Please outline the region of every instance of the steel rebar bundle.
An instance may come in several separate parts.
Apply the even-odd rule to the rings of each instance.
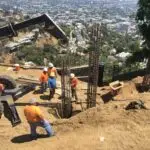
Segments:
[[[62,115],[65,119],[66,118],[70,117],[71,113],[72,109],[71,111],[71,95],[70,80],[70,68],[69,63],[70,65],[69,60],[70,62],[69,57],[67,57],[63,60],[62,65],[61,80],[62,98],[61,96],[62,102]]]
[[[101,47],[101,30],[100,25],[96,24],[92,27],[91,32],[90,38],[92,42],[93,48],[89,53],[89,76],[88,81],[87,98],[87,108],[95,107],[96,105],[96,98],[97,88],[98,80],[98,76],[99,70],[98,72],[99,66],[99,45],[98,45],[99,43]]]

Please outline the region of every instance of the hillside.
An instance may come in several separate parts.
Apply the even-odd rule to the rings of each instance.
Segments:
[[[44,100],[40,98],[41,94],[35,94],[34,95],[32,91],[15,102],[23,105],[17,105],[17,109],[20,115],[22,121],[21,125],[12,128],[10,124],[7,119],[3,117],[0,121],[0,144],[2,150],[9,149],[13,150],[20,149],[43,149],[47,150],[51,149],[56,150],[115,150],[125,150],[129,149],[138,150],[148,150],[150,146],[150,125],[150,110],[146,110],[142,109],[138,110],[128,110],[128,111],[124,109],[130,101],[140,99],[145,102],[146,107],[150,108],[150,92],[140,93],[130,84],[134,85],[135,82],[140,81],[141,77],[137,78],[132,81],[126,81],[124,89],[119,93],[120,97],[124,94],[124,98],[131,98],[127,100],[118,100],[112,101],[110,98],[110,102],[104,103],[101,97],[103,95],[109,91],[108,86],[98,88],[97,102],[98,104],[96,108],[92,108],[85,111],[74,116],[69,119],[57,119],[52,117],[48,112],[48,107],[40,106],[44,113],[46,117],[51,122],[56,133],[56,136],[50,138],[46,138],[42,137],[34,141],[30,141],[29,135],[29,127],[23,113],[24,104],[32,97],[37,97],[40,102],[43,102]],[[10,74],[14,77],[20,75],[33,76],[37,79],[41,71],[39,70],[21,70],[19,74],[16,74],[10,70],[4,67],[0,67],[0,74]],[[80,81],[80,85],[79,87],[78,94],[81,95],[85,93],[85,91],[80,89],[86,86],[86,83]],[[38,133],[44,133],[43,129],[38,128]],[[58,100],[56,94],[54,99]],[[130,89],[126,87],[133,87]],[[126,94],[123,92],[126,91]]]

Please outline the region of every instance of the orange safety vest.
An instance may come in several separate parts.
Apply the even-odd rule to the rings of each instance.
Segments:
[[[71,88],[76,88],[76,87],[78,83],[78,79],[75,77],[71,79]]]
[[[57,71],[55,67],[52,68],[48,68],[48,75],[50,78],[52,71],[55,75],[56,77]]]
[[[17,71],[21,70],[20,69],[20,66],[16,66],[15,69]]]
[[[39,80],[41,81],[39,82],[47,82],[48,80],[48,74],[43,72],[41,75]]]
[[[24,113],[26,117],[26,119],[30,122],[38,122],[44,119],[44,117],[42,113],[42,112],[38,106],[30,105],[26,106],[25,105],[24,112]]]

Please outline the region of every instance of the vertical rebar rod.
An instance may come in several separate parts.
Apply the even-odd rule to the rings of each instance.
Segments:
[[[68,56],[70,54],[67,54],[64,58],[62,62],[62,70],[61,79],[62,99],[62,107],[63,111],[62,109],[63,114],[62,114],[64,118],[65,118],[69,117],[71,109],[71,95],[70,80],[70,60]]]
[[[93,26],[91,30],[91,37],[90,37],[92,41],[93,47],[93,51],[92,49],[89,53],[89,77],[88,81],[87,98],[87,108],[95,107],[96,105],[96,95],[97,91],[98,77],[99,60],[99,44],[98,46],[99,42],[101,45],[100,39],[101,41],[101,30],[100,25],[97,25],[97,24]]]

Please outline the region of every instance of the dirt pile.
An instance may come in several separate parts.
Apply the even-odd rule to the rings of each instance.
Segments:
[[[114,100],[135,100],[139,99],[139,94],[137,90],[134,82],[130,81],[125,83],[124,84],[123,88],[120,89],[118,93],[114,98]]]
[[[110,102],[110,104],[109,105],[101,106],[96,108],[92,108],[71,118],[68,120],[63,120],[59,121],[54,124],[55,129],[60,135],[69,134],[71,139],[72,137],[74,141],[75,144],[77,141],[80,146],[79,149],[92,150],[90,149],[99,150],[103,150],[122,149],[126,150],[127,149],[133,149],[137,150],[144,149],[148,149],[149,147],[148,141],[149,142],[148,138],[150,135],[149,122],[150,124],[150,117],[149,110],[134,110],[126,111],[123,107],[127,105],[126,104],[122,105],[116,105]],[[71,149],[76,149],[74,145]],[[82,146],[86,144],[86,147]],[[74,136],[76,137],[74,140]],[[146,142],[147,144],[144,143]]]
[[[3,117],[0,121],[0,144],[2,150],[18,150],[23,149],[32,150],[33,148],[37,150],[50,150],[48,149],[57,150],[118,150],[131,150],[129,149],[138,150],[148,150],[150,147],[150,110],[127,110],[123,109],[131,102],[126,100],[128,98],[135,100],[139,94],[140,99],[144,101],[146,105],[150,107],[150,92],[138,93],[135,86],[135,82],[129,81],[131,82],[125,82],[125,86],[120,91],[117,95],[121,98],[117,101],[111,101],[111,99],[106,104],[102,103],[97,107],[89,109],[79,114],[68,119],[59,119],[53,122],[53,118],[52,118],[48,112],[49,107],[40,106],[45,116],[49,121],[54,123],[52,125],[56,133],[56,136],[49,138],[37,138],[39,140],[31,141],[29,137],[30,129],[23,112],[24,107],[30,98],[35,97],[41,102],[47,102],[47,100],[42,98],[40,94],[34,94],[32,91],[15,102],[21,105],[16,105],[22,122],[19,126],[12,128],[7,119]],[[42,70],[20,70],[19,75],[33,76],[38,78]],[[105,93],[110,92],[110,88],[107,86],[102,89],[98,88],[98,96],[97,101],[100,101],[100,97]],[[84,87],[78,88],[79,96],[83,98],[86,97],[86,83]],[[15,75],[5,69],[3,67],[1,71],[8,74]],[[46,132],[41,128],[37,128],[37,132],[42,134]],[[125,100],[127,101],[120,101]]]
[[[9,149],[13,150],[20,149],[27,149],[29,150],[34,148],[38,150],[38,149],[42,149],[49,150],[47,149],[60,150],[62,149],[67,150],[108,150],[117,149],[121,150],[132,149],[139,150],[143,149],[145,150],[149,148],[149,144],[150,130],[149,125],[150,121],[150,114],[148,110],[126,111],[122,105],[118,104],[117,105],[112,102],[105,105],[90,109],[75,116],[69,119],[62,119],[57,121],[52,125],[56,133],[56,136],[51,138],[41,138],[36,141],[29,141],[28,134],[29,130],[28,125],[24,119],[22,124],[12,129],[3,117],[2,121],[0,127],[1,127],[0,136],[0,142],[2,149]],[[38,128],[38,133],[44,133],[42,129]],[[22,117],[23,114],[22,109],[18,109]]]
[[[133,79],[132,80],[133,83],[137,84],[141,84],[143,81],[143,77],[139,76]]]
[[[69,130],[67,131],[73,130],[77,128],[82,128],[84,125],[97,126],[101,125],[102,126],[113,124],[123,123],[124,125],[127,124],[126,120],[134,121],[135,123],[139,123],[144,125],[144,122],[149,122],[148,120],[150,119],[149,110],[131,110],[129,111],[125,110],[125,105],[126,107],[128,103],[127,103],[116,105],[112,103],[110,104],[92,108],[87,110],[86,111],[79,114],[70,118],[70,119],[59,120],[54,123],[54,125],[58,131],[63,131],[60,129],[65,128]],[[141,118],[140,116],[144,116],[143,115],[145,116]]]

